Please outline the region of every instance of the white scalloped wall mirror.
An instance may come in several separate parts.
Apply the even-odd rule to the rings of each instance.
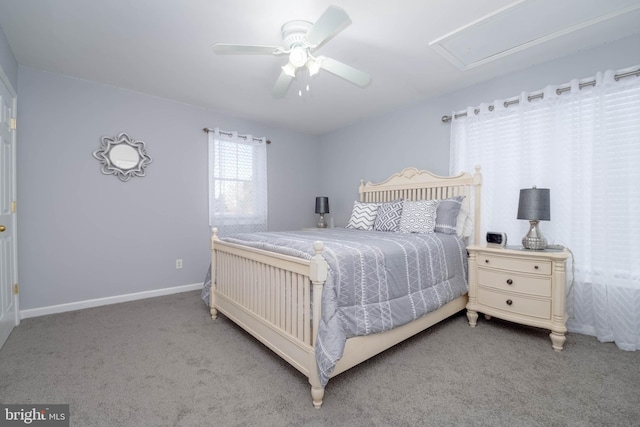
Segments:
[[[145,169],[153,160],[147,155],[144,142],[132,139],[125,133],[121,133],[116,137],[111,137],[105,136],[101,138],[101,145],[99,149],[93,152],[93,156],[102,164],[101,170],[103,174],[117,176],[121,181],[125,182],[136,176],[142,177],[145,176]]]

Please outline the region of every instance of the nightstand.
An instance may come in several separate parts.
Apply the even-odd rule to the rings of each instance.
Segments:
[[[483,313],[488,320],[493,316],[506,320],[540,328],[549,329],[552,346],[556,351],[562,350],[565,340],[567,314],[565,307],[566,267],[569,251],[563,250],[547,250],[539,251],[516,248],[493,248],[482,246],[467,246],[469,257],[469,300],[467,306],[467,315],[471,328],[476,326],[479,312]]]

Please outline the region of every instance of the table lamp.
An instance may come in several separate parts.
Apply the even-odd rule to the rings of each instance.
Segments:
[[[329,202],[328,197],[316,197],[315,213],[320,215],[317,225],[318,228],[327,228],[327,224],[324,218],[324,214],[329,213]]]
[[[545,249],[547,245],[547,241],[540,232],[538,226],[539,221],[550,221],[550,189],[539,189],[533,186],[533,188],[520,190],[517,219],[530,220],[530,228],[528,233],[522,238],[522,244],[525,249],[536,250],[541,250]]]

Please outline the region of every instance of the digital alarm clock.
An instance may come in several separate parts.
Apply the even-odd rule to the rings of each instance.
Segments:
[[[490,232],[492,231],[486,233],[486,238],[487,246],[492,247],[499,247],[501,248],[506,246],[507,242],[507,234],[503,232]]]

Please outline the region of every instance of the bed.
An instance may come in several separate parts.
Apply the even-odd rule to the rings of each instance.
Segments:
[[[374,230],[361,230],[352,224],[354,212],[345,229],[304,230],[293,232],[258,233],[219,237],[216,228],[212,228],[211,249],[211,276],[216,280],[207,294],[212,320],[221,312],[309,378],[313,406],[320,409],[329,379],[464,309],[467,302],[467,285],[466,244],[479,239],[481,169],[477,166],[475,173],[444,177],[413,168],[407,168],[378,183],[360,181],[359,198],[353,206],[388,206],[399,201],[407,208],[410,202],[437,200],[436,205],[444,205],[443,201],[458,200],[462,205],[457,220],[457,232],[439,233],[403,233]],[[438,278],[432,290],[412,282],[423,282],[413,270],[409,273],[407,264],[415,264],[419,273]],[[394,267],[387,249],[398,246],[404,254],[404,264]],[[407,289],[407,295],[396,295],[396,288],[383,289],[380,285],[393,282]],[[447,278],[450,266],[461,263],[464,269]],[[354,313],[356,320],[351,320],[346,313]],[[344,284],[348,281],[354,282],[352,289]],[[459,235],[462,229],[468,230],[464,236]],[[391,296],[386,301],[380,295]]]

